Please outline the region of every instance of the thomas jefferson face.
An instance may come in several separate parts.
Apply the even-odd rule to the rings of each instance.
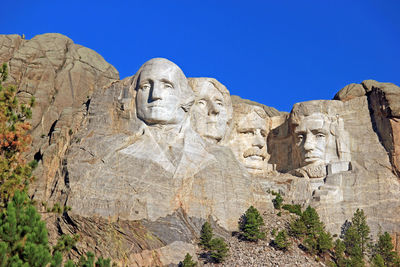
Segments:
[[[266,150],[266,140],[268,132],[266,120],[262,118],[254,110],[246,115],[236,114],[242,116],[236,125],[233,139],[231,143],[231,148],[236,156],[244,165],[251,174],[262,172],[266,168],[268,157]]]
[[[227,107],[222,94],[210,81],[204,81],[198,84],[197,92],[195,102],[192,108],[193,124],[195,129],[202,137],[211,142],[216,143],[220,141],[224,136],[227,129],[228,117]]]
[[[147,61],[143,66],[138,78],[136,87],[137,91],[136,100],[137,116],[148,124],[178,124],[184,119],[184,111],[181,106],[181,97],[180,79],[185,79],[184,75],[178,67],[173,63],[166,60],[159,60]]]
[[[301,166],[311,165],[309,164],[317,165],[326,164],[326,152],[327,148],[328,138],[330,134],[330,124],[327,118],[323,114],[319,113],[315,113],[305,117],[300,121],[299,125],[295,128],[294,133],[296,148],[299,153]]]

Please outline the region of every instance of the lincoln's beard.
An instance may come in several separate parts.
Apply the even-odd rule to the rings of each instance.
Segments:
[[[294,170],[293,173],[294,175],[299,177],[314,178],[321,178],[326,177],[327,173],[326,170],[326,166],[325,164],[321,164],[313,165],[315,164],[311,164]]]

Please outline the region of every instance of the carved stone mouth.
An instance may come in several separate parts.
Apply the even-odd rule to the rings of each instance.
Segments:
[[[310,154],[306,154],[304,160],[306,162],[312,162],[317,161],[322,159],[319,157],[320,156]]]
[[[265,156],[260,154],[254,154],[250,155],[246,155],[245,157],[246,159],[248,158],[252,160],[263,161],[265,158]]]

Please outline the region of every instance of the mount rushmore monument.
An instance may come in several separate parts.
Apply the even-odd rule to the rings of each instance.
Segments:
[[[51,203],[61,203],[72,208],[60,218],[49,215],[45,218],[52,233],[78,233],[84,238],[80,250],[95,248],[106,256],[131,265],[144,265],[150,262],[164,265],[174,262],[185,253],[194,251],[201,225],[208,220],[221,235],[237,230],[239,217],[252,205],[262,212],[272,211],[272,191],[281,192],[286,202],[315,207],[331,233],[339,234],[343,223],[350,219],[357,208],[364,209],[373,234],[384,231],[390,232],[399,248],[400,218],[399,156],[400,138],[400,88],[393,84],[370,80],[346,86],[335,95],[334,100],[316,100],[294,104],[291,113],[280,112],[273,108],[231,95],[225,85],[213,78],[188,78],[177,64],[163,58],[155,58],[145,62],[133,76],[120,80],[117,71],[94,51],[75,44],[67,37],[57,34],[43,34],[26,41],[17,35],[0,35],[0,61],[9,63],[11,82],[19,85],[21,98],[35,96],[37,101],[32,120],[33,143],[30,156],[38,160],[37,179],[31,190],[34,199]]]

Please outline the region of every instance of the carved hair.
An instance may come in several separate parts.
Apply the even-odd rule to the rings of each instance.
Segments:
[[[261,119],[265,120],[267,124],[267,128],[270,129],[270,120],[265,111],[262,107],[245,103],[238,103],[233,105],[234,114],[233,119],[233,128],[236,128],[241,121],[242,117],[247,115],[253,112],[257,114]]]
[[[152,69],[153,66],[160,65],[166,69],[172,69],[177,74],[180,93],[181,105],[185,112],[188,112],[190,108],[194,102],[194,95],[193,91],[189,85],[186,77],[181,69],[174,63],[164,58],[153,58],[142,65],[135,75],[133,79],[132,85],[130,90],[137,91],[138,87],[138,83],[140,80],[140,76],[144,69]]]

